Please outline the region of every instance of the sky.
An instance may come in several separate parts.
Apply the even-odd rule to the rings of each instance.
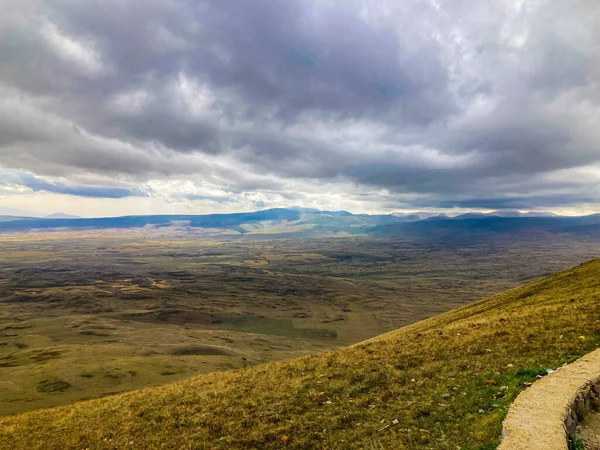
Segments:
[[[596,0],[213,0],[0,0],[0,207],[47,213],[61,212],[85,216],[111,216],[131,214],[231,212],[290,206],[372,213],[424,210],[454,211],[504,209],[545,210],[571,214],[600,212],[600,3]]]

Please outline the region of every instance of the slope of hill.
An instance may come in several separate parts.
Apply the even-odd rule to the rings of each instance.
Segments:
[[[9,448],[107,448],[240,448],[351,448],[380,449],[384,448],[491,449],[497,445],[502,421],[508,407],[519,392],[550,368],[557,368],[598,347],[600,340],[600,260],[595,260],[578,267],[511,291],[395,331],[345,349],[299,359],[266,364],[234,371],[195,377],[183,382],[0,419],[0,440]]]

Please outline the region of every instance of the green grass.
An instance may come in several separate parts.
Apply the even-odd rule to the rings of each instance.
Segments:
[[[52,379],[48,380],[44,380],[39,383],[37,389],[40,392],[50,393],[51,392],[61,392],[71,387],[70,383],[62,380],[56,379]]]
[[[585,444],[581,441],[573,438],[569,438],[568,443],[568,450],[586,450]]]
[[[600,261],[596,260],[557,275],[355,345],[348,348],[293,360],[270,363],[223,373],[197,376],[184,381],[46,410],[0,419],[0,440],[10,449],[121,448],[245,449],[253,448],[336,449],[492,449],[498,445],[502,421],[514,397],[548,368],[559,367],[597,348],[600,343]]]

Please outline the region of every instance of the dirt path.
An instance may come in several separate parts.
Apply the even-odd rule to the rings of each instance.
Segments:
[[[575,435],[576,439],[584,442],[586,450],[600,450],[600,412],[595,411],[591,411],[578,426]]]

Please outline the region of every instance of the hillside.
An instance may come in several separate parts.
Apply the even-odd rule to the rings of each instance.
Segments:
[[[506,410],[518,393],[548,368],[559,367],[598,347],[600,340],[600,260],[595,260],[570,270],[347,348],[318,355],[227,372],[200,376],[178,383],[0,419],[0,440],[6,448],[107,448],[240,448],[350,448],[381,449],[386,448],[495,449]]]

